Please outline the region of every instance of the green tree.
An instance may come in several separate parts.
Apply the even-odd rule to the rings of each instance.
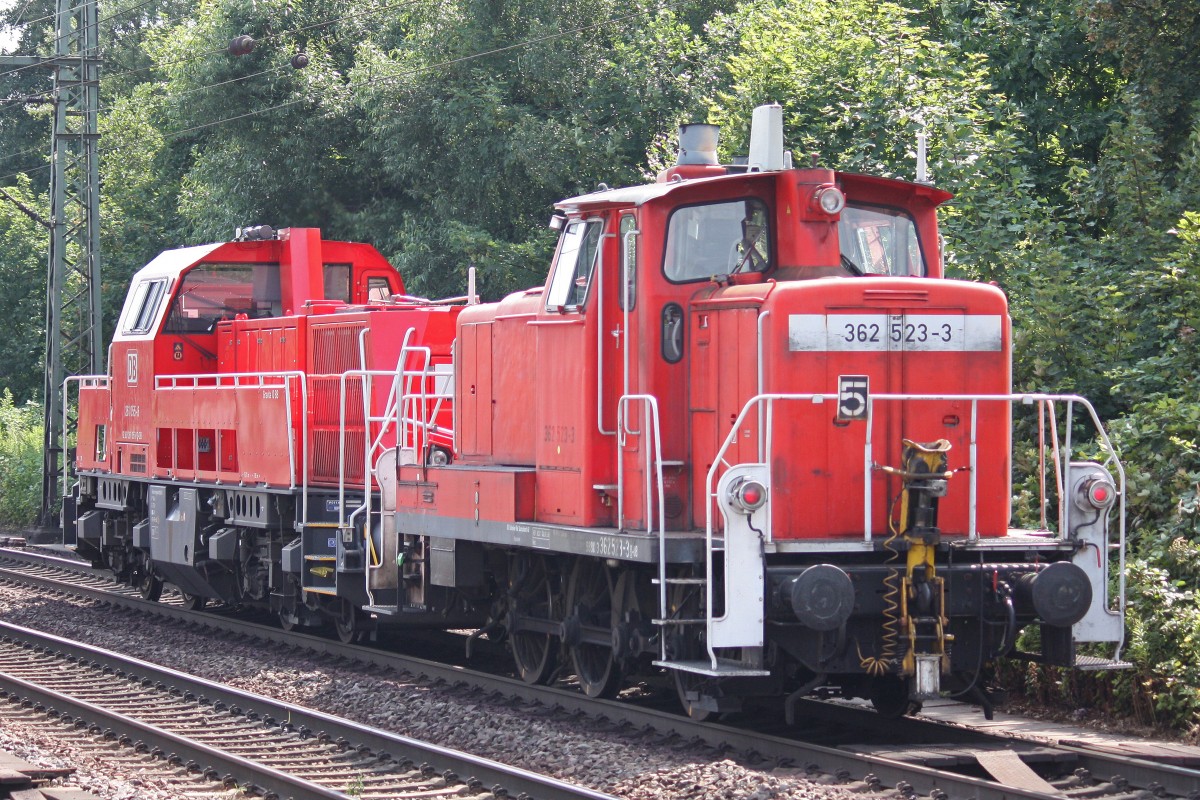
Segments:
[[[48,233],[42,222],[49,217],[45,198],[35,193],[28,178],[19,175],[15,185],[5,187],[0,198],[0,306],[6,319],[13,320],[0,340],[0,385],[20,403],[41,397],[43,380],[41,366],[45,344],[45,291]]]
[[[356,101],[364,114],[366,139],[380,178],[391,190],[372,212],[399,221],[385,247],[417,287],[432,294],[461,293],[464,271],[471,262],[484,268],[483,286],[499,293],[542,280],[552,239],[543,229],[555,200],[592,189],[601,181],[617,186],[641,179],[647,149],[660,131],[674,127],[697,93],[700,46],[691,23],[652,3],[621,4],[528,0],[509,3],[438,3],[409,9],[361,47],[353,77]]]

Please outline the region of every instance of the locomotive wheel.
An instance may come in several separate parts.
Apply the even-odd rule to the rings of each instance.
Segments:
[[[622,672],[614,656],[612,634],[620,619],[619,603],[615,599],[613,572],[605,565],[593,559],[581,558],[576,561],[570,579],[567,598],[567,607],[572,615],[576,615],[583,626],[606,629],[609,634],[607,644],[584,643],[573,644],[569,649],[581,689],[590,697],[614,697],[622,684]]]
[[[877,712],[882,716],[889,718],[898,718],[908,715],[914,715],[921,710],[922,704],[918,701],[910,700],[908,682],[897,676],[889,674],[872,680],[868,692],[870,701]]]
[[[181,590],[180,594],[183,601],[183,607],[188,610],[193,611],[200,611],[206,606],[206,597],[188,593]]]
[[[298,625],[295,614],[294,613],[290,613],[285,609],[281,609],[278,614],[280,626],[284,631],[289,632],[293,631]]]
[[[531,616],[552,619],[555,606],[555,589],[544,557],[521,553],[512,558],[509,573],[509,606],[517,613],[526,613]],[[557,666],[559,644],[553,635],[532,631],[510,631],[510,647],[518,674],[527,684],[543,684],[549,681]]]
[[[339,601],[334,619],[334,627],[340,641],[346,644],[351,644],[365,639],[368,633],[364,625],[364,618],[359,611],[350,601],[343,599]]]
[[[148,565],[143,565],[134,572],[132,584],[136,586],[142,598],[151,602],[156,602],[160,599],[165,583],[151,571]]]

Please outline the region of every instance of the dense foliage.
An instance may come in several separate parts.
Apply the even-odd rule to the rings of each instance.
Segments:
[[[745,149],[749,109],[764,101],[783,104],[790,146],[831,166],[911,177],[918,132],[929,136],[931,178],[957,194],[943,215],[952,270],[958,276],[998,282],[1009,294],[1018,337],[1014,380],[1020,390],[1079,391],[1096,402],[1128,467],[1131,541],[1129,649],[1137,668],[1100,684],[1029,670],[1029,692],[1077,701],[1103,696],[1150,721],[1188,729],[1200,707],[1200,602],[1195,591],[1200,569],[1200,175],[1200,2],[1196,0],[889,0],[633,0],[407,0],[101,0],[105,68],[102,87],[103,264],[109,321],[131,273],[164,246],[225,238],[240,224],[318,225],[334,236],[372,241],[403,270],[414,292],[460,294],[468,266],[477,265],[486,297],[541,281],[552,240],[543,225],[552,201],[605,183],[641,180],[668,160],[677,122],[703,120],[723,124],[726,156]],[[47,79],[35,70],[0,71],[0,314],[22,322],[0,341],[0,384],[12,393],[0,406],[0,491],[0,515],[12,522],[25,473],[11,468],[32,423],[22,404],[40,392],[45,235],[35,216],[46,214]],[[50,53],[50,0],[31,0],[1,17],[20,37],[18,52]],[[230,56],[225,47],[239,33],[258,40],[249,56]],[[301,51],[309,67],[294,70],[288,60]]]
[[[41,407],[32,403],[15,405],[12,392],[6,389],[0,396],[0,526],[18,526],[28,524],[37,511],[41,501],[43,436]]]

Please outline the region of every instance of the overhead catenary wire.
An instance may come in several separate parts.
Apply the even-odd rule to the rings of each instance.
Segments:
[[[158,0],[143,0],[135,5],[117,11],[107,16],[97,18],[96,24],[98,25],[118,19],[153,3]],[[42,22],[55,20],[59,13],[55,12],[38,18],[21,23],[15,21],[8,25],[12,28],[24,28]],[[56,46],[61,39],[66,37],[57,36],[48,43]],[[181,16],[167,22],[176,21],[187,18]],[[26,7],[33,1],[27,0]],[[1,77],[9,73],[0,73]]]
[[[22,175],[29,175],[41,172],[50,169],[51,164],[45,164],[40,166],[31,168],[26,170],[21,170],[9,173],[4,175],[0,175],[0,184],[8,179]]]
[[[293,29],[271,32],[255,40],[256,46],[290,35],[294,35],[355,18],[373,15],[393,10],[417,5],[428,2],[428,0],[403,0],[402,2],[388,3],[363,10],[329,18]],[[183,58],[115,73],[106,76],[113,80],[146,71],[193,62],[212,55],[227,53],[228,42],[214,49],[201,51]]]
[[[288,35],[314,30],[345,20],[368,16],[404,7],[415,6],[428,0],[403,0],[403,2],[387,3],[353,13],[332,17],[291,30],[270,34],[257,41],[262,42]],[[116,79],[140,72],[186,63],[215,54],[226,53],[227,45],[215,49],[203,51],[183,59],[152,65],[109,75],[108,79]],[[264,75],[276,73],[286,69],[285,64],[273,68],[194,88],[175,94],[182,96],[247,80]],[[22,152],[0,156],[0,163],[14,160],[18,157],[35,151],[27,150]],[[21,67],[5,72],[0,72],[0,77],[20,71],[29,67]],[[111,110],[111,106],[95,109],[98,114]],[[143,0],[135,9],[155,0]],[[162,24],[166,25],[184,18],[180,17]],[[0,104],[15,103],[13,98]],[[25,102],[27,98],[22,98],[20,102]]]
[[[270,33],[255,41],[258,43],[270,41],[271,39],[327,26],[338,22],[363,16],[369,16],[402,7],[414,5],[427,0],[406,0],[398,3],[383,4],[364,10],[332,17],[294,29],[285,30],[275,33]],[[228,43],[212,48],[180,59],[151,65],[113,74],[106,77],[113,79],[154,69],[192,62],[213,55],[227,52]],[[97,25],[113,19],[149,4],[156,0],[145,0],[134,7],[98,20]],[[29,69],[38,65],[25,65],[0,72],[0,78]],[[95,48],[89,48],[70,57],[76,58],[101,52],[101,47],[98,43]],[[157,23],[163,27],[191,18],[187,16],[180,16]],[[53,19],[53,14],[38,21]],[[57,36],[52,43],[57,44],[58,40]]]
[[[425,65],[397,74],[381,76],[363,82],[360,87],[391,83],[426,72],[447,67],[530,46],[539,43],[580,33],[651,13],[653,9],[611,17],[603,21],[525,40],[509,45],[440,62]],[[164,134],[164,138],[173,138],[230,122],[234,122],[296,105],[301,103],[312,102],[312,98],[296,98],[296,99],[259,109]]]
[[[97,26],[128,14],[152,3],[157,0],[143,0],[133,6],[97,20]],[[27,27],[36,23],[55,19],[59,15],[55,14],[48,15],[20,24],[13,23],[8,27]],[[27,70],[40,65],[32,64],[16,67],[6,71],[0,72],[0,78]],[[91,55],[99,49],[99,45],[95,48],[88,48],[71,56],[76,58]],[[56,36],[49,43],[56,48],[59,41],[68,37]],[[178,17],[173,20],[169,20],[162,24],[166,24],[186,18]],[[26,8],[33,1],[28,0]],[[46,56],[48,60],[54,56]]]
[[[32,4],[33,0],[25,0],[24,4],[14,17],[12,22],[7,26],[11,28],[18,28],[21,24],[20,19],[28,8]]]

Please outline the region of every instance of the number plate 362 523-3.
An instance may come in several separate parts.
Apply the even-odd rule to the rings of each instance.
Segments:
[[[1002,344],[1002,318],[998,315],[920,314],[893,315],[880,313],[861,314],[794,314],[789,316],[789,350],[799,352],[855,351],[860,352],[883,351],[1000,351]]]

